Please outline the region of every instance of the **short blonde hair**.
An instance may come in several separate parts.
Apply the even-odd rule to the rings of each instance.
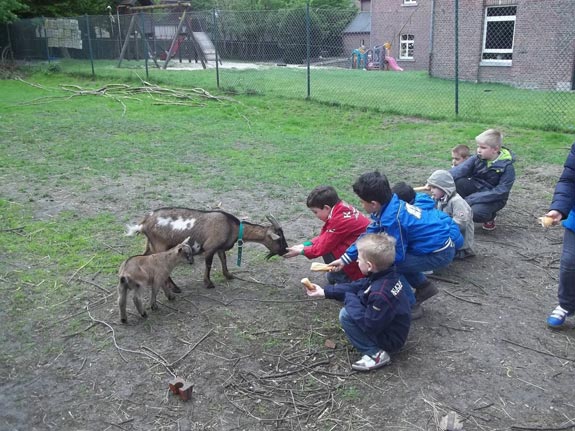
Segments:
[[[477,144],[483,144],[495,149],[499,149],[502,147],[503,139],[503,135],[500,130],[494,129],[489,129],[479,134],[475,139]]]
[[[363,257],[373,265],[377,271],[385,270],[393,264],[395,260],[395,251],[396,239],[384,233],[379,234],[367,234],[360,237],[356,244],[358,252],[362,253]]]

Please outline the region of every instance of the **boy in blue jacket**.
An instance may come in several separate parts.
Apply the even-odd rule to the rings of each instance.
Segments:
[[[488,129],[475,138],[477,146],[477,154],[471,157],[464,162],[451,168],[450,172],[455,182],[457,193],[466,200],[472,209],[474,222],[483,224],[483,229],[490,231],[495,229],[495,219],[497,212],[506,205],[510,191],[515,180],[515,172],[513,164],[515,160],[514,154],[502,146],[503,136],[499,130],[493,129]]]
[[[369,213],[372,221],[365,233],[377,233],[384,232],[396,239],[396,252],[395,263],[397,272],[404,276],[408,284],[415,289],[416,308],[411,311],[420,315],[419,305],[439,292],[437,287],[428,280],[422,271],[434,270],[446,266],[452,262],[457,247],[461,247],[463,240],[459,229],[449,217],[437,210],[426,211],[400,200],[398,196],[392,192],[386,176],[376,171],[362,174],[352,187],[359,198],[365,211]],[[357,245],[353,243],[339,259],[329,264],[338,269],[358,259]]]
[[[366,277],[351,283],[328,285],[323,288],[315,284],[313,291],[306,290],[308,296],[334,299],[344,302],[344,307],[340,310],[339,320],[346,335],[354,347],[362,354],[362,358],[352,364],[352,369],[360,371],[369,371],[382,367],[390,362],[389,353],[397,352],[404,346],[409,332],[411,319],[409,299],[405,293],[406,287],[401,283],[393,265],[395,258],[395,239],[385,234],[369,234],[361,237],[357,242],[359,268]]]
[[[563,224],[565,228],[562,253],[560,263],[558,294],[558,300],[559,304],[547,318],[547,325],[552,328],[558,328],[563,325],[567,317],[575,314],[575,144],[574,142],[564,165],[564,169],[556,186],[549,212],[545,216],[553,218],[553,224],[557,224],[564,219]]]

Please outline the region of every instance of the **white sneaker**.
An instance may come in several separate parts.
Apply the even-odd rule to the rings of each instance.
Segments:
[[[390,363],[391,359],[385,350],[381,350],[374,356],[365,355],[359,360],[352,364],[352,369],[360,371],[368,371],[376,369],[384,366]]]

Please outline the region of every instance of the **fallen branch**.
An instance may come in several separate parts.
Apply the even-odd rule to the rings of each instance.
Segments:
[[[527,350],[530,350],[544,355],[551,356],[556,358],[565,360],[573,362],[575,362],[575,359],[557,355],[552,353],[543,351],[538,349],[529,347],[507,339],[503,339],[501,340],[505,342]]]

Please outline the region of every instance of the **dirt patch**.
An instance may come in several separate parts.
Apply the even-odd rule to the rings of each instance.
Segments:
[[[72,277],[75,290],[58,319],[38,324],[24,307],[19,328],[32,336],[24,345],[16,334],[4,334],[0,390],[0,428],[40,430],[243,430],[286,429],[351,430],[367,429],[436,430],[441,417],[454,410],[461,416],[465,430],[562,429],[574,417],[573,390],[575,351],[575,329],[571,321],[562,332],[546,329],[545,317],[555,304],[562,228],[544,230],[535,223],[546,208],[560,168],[551,173],[531,169],[521,174],[507,206],[499,215],[495,232],[476,231],[476,258],[457,263],[433,275],[442,293],[426,303],[424,317],[414,323],[404,351],[392,356],[392,365],[371,374],[351,373],[350,362],[358,358],[338,326],[338,302],[307,299],[298,280],[305,275],[320,283],[321,277],[308,271],[310,262],[302,258],[265,260],[266,249],[256,244],[246,244],[241,268],[235,267],[235,249],[227,258],[237,279],[224,281],[216,262],[212,274],[217,289],[207,290],[202,287],[203,260],[177,270],[174,277],[184,290],[173,303],[160,296],[161,306],[145,320],[138,317],[129,302],[129,323],[121,326],[116,305],[115,268],[89,275],[81,270]],[[163,189],[143,190],[137,178],[102,181],[101,185],[82,194],[40,183],[31,196],[16,184],[5,184],[3,194],[14,201],[34,200],[38,217],[52,217],[62,209],[75,209],[80,215],[109,211],[117,214],[119,230],[129,216],[138,216],[162,202]],[[238,192],[218,195],[217,203],[212,192],[196,193],[191,201],[187,191],[170,195],[170,203],[206,208],[220,204],[234,214],[253,216],[272,209],[281,221],[291,244],[309,237],[321,227],[300,203],[277,198],[268,200],[262,210],[261,195]],[[191,401],[185,402],[168,391],[168,384],[175,374],[194,385]],[[22,271],[26,257],[1,253],[7,269]],[[143,239],[118,238],[119,246],[127,248]],[[1,277],[4,291],[11,287],[12,272]],[[120,182],[123,195],[134,199],[116,199]],[[0,309],[0,321],[7,325],[5,314]],[[326,340],[335,342],[335,348],[325,347]]]

